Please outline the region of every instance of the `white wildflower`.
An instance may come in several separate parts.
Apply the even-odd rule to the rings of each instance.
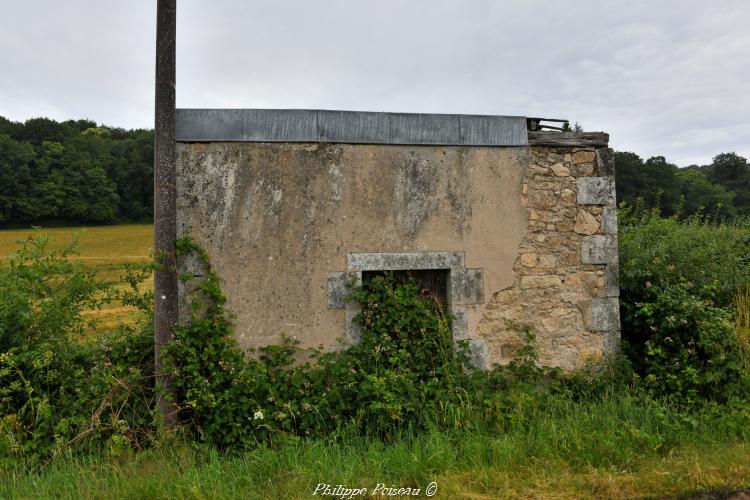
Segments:
[[[264,417],[262,411],[258,410],[254,412],[253,419],[256,420],[262,420]]]

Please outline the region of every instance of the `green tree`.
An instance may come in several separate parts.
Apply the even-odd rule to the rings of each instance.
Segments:
[[[618,203],[624,201],[629,204],[636,204],[639,199],[649,208],[659,207],[663,214],[673,215],[681,209],[681,201],[680,184],[677,175],[678,167],[667,162],[663,156],[657,156],[650,158],[644,162],[637,154],[629,152],[615,152],[617,196]]]
[[[719,184],[735,194],[735,206],[742,214],[750,214],[750,169],[745,158],[733,152],[728,153],[723,153],[715,156],[709,170],[709,177],[712,182]]]
[[[13,141],[7,134],[0,134],[0,223],[15,220],[33,217],[35,213],[37,202],[32,193],[32,188],[34,181],[32,169],[35,156],[34,150],[29,144]]]
[[[130,130],[101,126],[90,120],[69,120],[61,122],[45,118],[36,118],[20,123],[0,118],[0,225],[40,224],[55,220],[71,222],[149,221],[153,212],[153,133],[149,130]]]
[[[687,214],[693,214],[703,211],[704,213],[717,215],[721,217],[732,217],[736,215],[736,210],[733,204],[734,198],[734,193],[728,191],[720,185],[710,183],[703,172],[695,170],[681,170],[677,174],[680,185],[680,189],[684,200],[683,211]]]

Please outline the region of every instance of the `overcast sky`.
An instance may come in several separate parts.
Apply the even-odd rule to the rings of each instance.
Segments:
[[[567,119],[581,123],[585,130],[610,132],[610,146],[648,156],[661,154],[677,164],[706,163],[717,153],[733,151],[750,156],[750,0],[568,0],[564,1],[508,0],[178,0],[177,107],[314,108],[386,111],[525,115]],[[0,115],[20,122],[31,117],[84,118],[127,128],[153,126],[155,0],[24,0],[0,0]]]

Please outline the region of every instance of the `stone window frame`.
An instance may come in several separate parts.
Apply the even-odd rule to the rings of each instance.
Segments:
[[[465,264],[465,255],[463,251],[438,251],[436,252],[351,252],[346,253],[346,271],[328,272],[327,300],[329,309],[346,309],[346,329],[344,339],[349,346],[358,343],[361,338],[361,326],[354,321],[355,316],[361,312],[361,306],[356,300],[348,301],[344,298],[351,292],[351,286],[356,287],[362,283],[363,272],[378,271],[443,270],[447,271],[447,307],[453,317],[452,332],[454,340],[469,340],[467,307],[485,303],[483,269],[467,268]],[[472,351],[477,349],[472,345]]]

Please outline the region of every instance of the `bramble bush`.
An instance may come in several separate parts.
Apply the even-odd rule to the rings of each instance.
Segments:
[[[324,353],[317,349],[300,349],[294,340],[286,338],[282,344],[260,348],[254,356],[245,356],[236,345],[216,275],[212,272],[206,255],[190,239],[181,239],[178,253],[196,252],[206,269],[206,276],[197,287],[193,302],[193,316],[188,326],[177,330],[175,338],[165,350],[184,420],[188,420],[201,438],[222,446],[297,436],[325,435],[344,430],[388,439],[403,430],[423,429],[436,424],[460,427],[470,424],[469,414],[482,405],[472,388],[471,368],[464,344],[454,346],[448,317],[435,298],[424,294],[412,277],[390,273],[374,277],[357,290],[355,299],[363,305],[363,311],[356,320],[362,324],[361,343],[335,352]]]
[[[71,448],[99,448],[106,445],[112,450],[145,446],[153,429],[151,412],[152,386],[152,334],[148,331],[121,326],[116,332],[101,335],[95,340],[84,340],[84,333],[88,325],[81,315],[82,310],[98,307],[115,296],[108,286],[97,280],[94,273],[71,262],[68,257],[75,251],[75,242],[61,251],[50,251],[48,237],[36,236],[26,240],[22,247],[0,270],[0,462],[22,458],[37,460]],[[135,288],[118,297],[126,303],[150,303],[150,299],[137,292],[137,284],[151,269],[133,269],[128,278]]]
[[[750,393],[750,376],[743,363],[744,352],[735,330],[735,298],[738,290],[745,289],[750,283],[750,223],[740,220],[730,224],[718,224],[707,218],[695,216],[685,220],[661,217],[655,212],[636,215],[626,207],[620,209],[620,293],[623,349],[645,386],[657,395],[674,397],[687,404],[708,400],[724,402],[739,398],[747,398]]]
[[[718,307],[731,308],[733,293],[750,283],[750,219],[738,219],[733,222],[721,223],[709,217],[697,215],[681,220],[676,217],[664,218],[655,211],[638,213],[628,206],[621,206],[617,216],[619,221],[620,283],[621,292],[627,294],[628,300],[639,300],[641,294],[652,294],[649,288],[660,288],[689,282],[699,294],[704,289],[709,291],[710,298]]]

